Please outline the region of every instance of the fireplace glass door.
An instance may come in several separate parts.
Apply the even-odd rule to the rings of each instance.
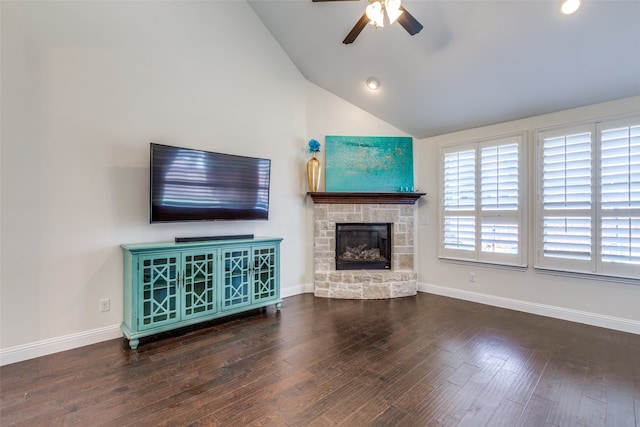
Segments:
[[[336,223],[336,270],[383,269],[391,269],[391,241],[392,237],[391,232],[391,223]]]

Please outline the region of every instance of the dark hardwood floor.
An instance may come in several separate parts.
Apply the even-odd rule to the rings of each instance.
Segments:
[[[251,425],[302,426],[635,426],[640,426],[640,336],[421,293],[416,297],[378,301],[333,300],[316,298],[309,294],[286,298],[278,315],[271,306],[266,312],[259,311],[152,340],[142,340],[138,350],[129,350],[125,339],[118,339],[1,367],[1,425],[153,426],[247,426]]]

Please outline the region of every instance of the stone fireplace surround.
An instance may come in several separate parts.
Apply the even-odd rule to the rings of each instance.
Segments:
[[[314,199],[314,295],[320,297],[351,299],[384,299],[411,296],[417,294],[417,273],[414,269],[414,203],[425,193],[308,193]],[[335,261],[335,237],[336,223],[384,223],[392,223],[392,261],[391,270],[336,270]]]

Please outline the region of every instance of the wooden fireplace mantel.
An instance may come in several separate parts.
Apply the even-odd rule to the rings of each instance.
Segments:
[[[419,198],[427,193],[409,192],[384,192],[380,193],[372,192],[308,192],[307,194],[313,199],[314,203],[321,204],[401,204],[412,205],[416,203]]]

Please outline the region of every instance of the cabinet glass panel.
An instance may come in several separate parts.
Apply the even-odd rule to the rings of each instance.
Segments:
[[[224,274],[224,280],[222,296],[222,309],[229,309],[250,304],[249,284],[250,276],[250,248],[243,248],[235,250],[227,250],[223,251]]]
[[[141,257],[140,264],[141,283],[139,300],[140,306],[139,315],[140,329],[153,327],[167,323],[172,323],[178,316],[178,294],[177,289],[178,285],[177,266],[178,259],[174,256],[158,257]]]
[[[184,254],[184,318],[196,317],[207,314],[214,313],[216,310],[215,292],[216,280],[215,276],[217,267],[214,253],[208,253],[204,254]]]
[[[259,302],[276,298],[276,272],[275,268],[276,262],[276,251],[275,247],[267,247],[263,248],[258,248],[254,250],[253,293],[254,302]]]

